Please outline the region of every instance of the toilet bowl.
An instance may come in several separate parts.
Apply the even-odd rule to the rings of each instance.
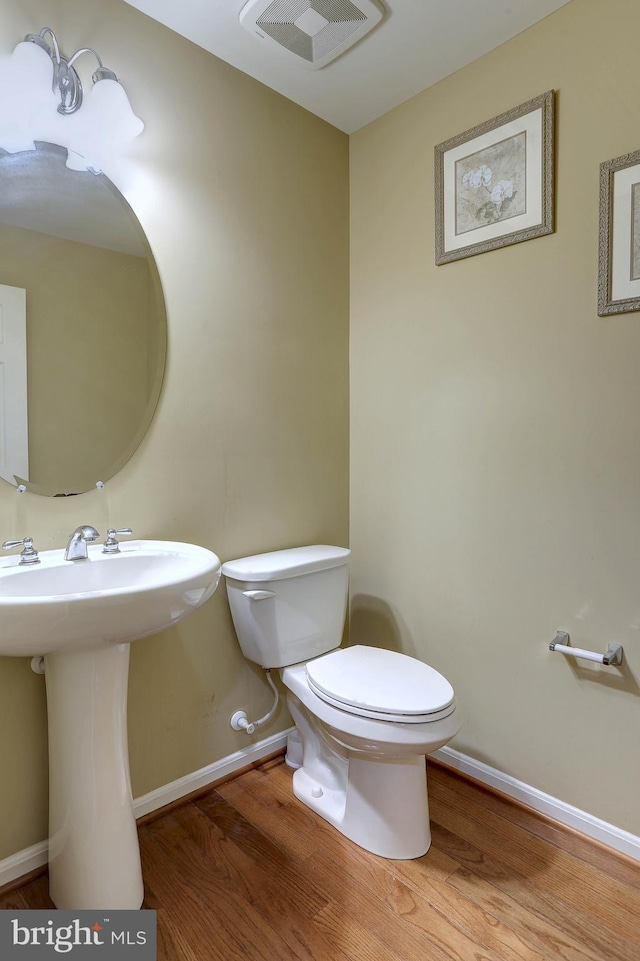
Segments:
[[[425,755],[445,745],[460,729],[461,717],[452,687],[442,675],[419,660],[399,653],[363,645],[339,648],[346,610],[349,550],[318,545],[243,558],[223,564],[232,616],[244,656],[266,668],[279,668],[287,694],[287,704],[302,740],[302,765],[293,773],[293,794],[351,840],[372,853],[388,858],[408,859],[422,856],[429,849],[430,841]]]

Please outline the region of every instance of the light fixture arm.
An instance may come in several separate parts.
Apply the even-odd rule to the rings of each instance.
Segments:
[[[68,61],[69,66],[72,66],[75,61],[84,53],[91,53],[96,59],[100,68],[103,66],[101,59],[97,52],[92,48],[85,47],[78,50],[72,56]]]
[[[92,48],[85,47],[80,49],[69,59],[68,64],[70,68],[78,57],[85,53],[91,53],[97,61],[98,67],[92,75],[92,82],[96,84],[99,80],[106,79],[110,79],[119,82],[115,73],[111,70],[103,65],[102,61],[98,53]]]
[[[58,42],[54,32],[50,27],[45,27],[37,34],[28,34],[24,39],[35,43],[47,52],[51,58],[53,65],[52,89],[58,95],[60,102],[57,108],[58,112],[64,115],[69,115],[78,111],[82,105],[83,97],[83,89],[81,80],[73,65],[80,56],[86,53],[92,54],[99,65],[92,75],[92,83],[105,79],[118,81],[116,74],[104,66],[98,53],[92,48],[85,47],[78,50],[69,58],[61,54]],[[52,43],[51,47],[45,38],[46,34],[50,36]]]
[[[52,29],[48,27],[44,27],[39,34],[29,34],[25,37],[25,41],[29,41],[35,43],[47,52],[56,65],[60,63],[60,52],[56,36]],[[53,45],[53,51],[44,38],[46,34],[50,35]]]

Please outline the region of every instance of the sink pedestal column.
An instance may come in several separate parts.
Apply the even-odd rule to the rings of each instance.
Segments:
[[[52,654],[45,657],[49,736],[49,861],[50,895],[57,909],[139,909],[144,895],[137,833],[130,783],[127,736],[127,687],[130,644],[117,644],[94,650]]]

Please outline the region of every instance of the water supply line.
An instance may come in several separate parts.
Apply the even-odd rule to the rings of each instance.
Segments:
[[[275,714],[279,701],[279,693],[275,685],[271,676],[270,669],[265,669],[266,677],[269,684],[274,694],[274,701],[272,706],[268,713],[261,718],[255,721],[249,722],[245,711],[238,711],[233,714],[230,720],[230,724],[234,731],[245,731],[248,735],[252,735],[256,729],[269,721]]]

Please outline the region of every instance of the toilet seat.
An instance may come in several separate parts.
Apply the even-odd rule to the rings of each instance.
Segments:
[[[408,723],[425,723],[446,717],[455,710],[455,698],[453,688],[440,673],[417,659],[396,652],[359,645],[335,650],[306,663],[306,676],[309,687],[323,701],[349,713],[391,722]]]

